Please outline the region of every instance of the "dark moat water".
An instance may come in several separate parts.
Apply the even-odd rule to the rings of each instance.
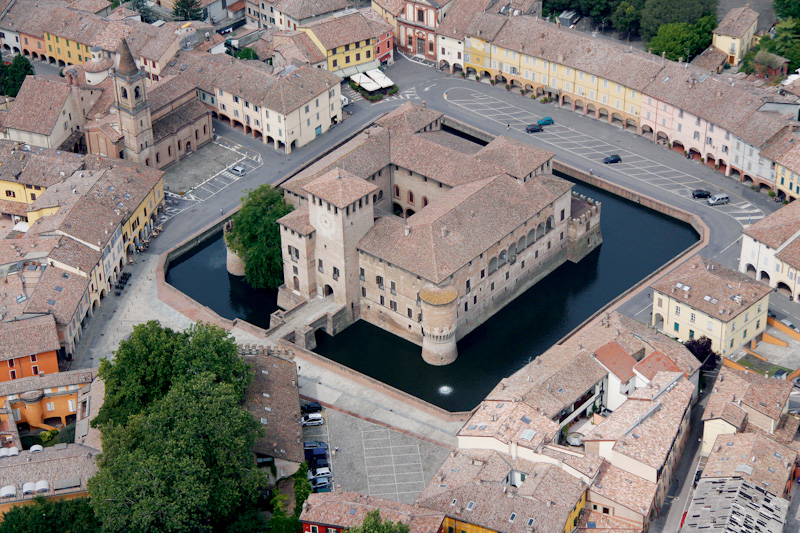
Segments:
[[[699,238],[690,226],[585,184],[579,182],[574,189],[602,202],[602,227],[604,244],[578,264],[567,263],[530,289],[458,343],[459,357],[455,363],[442,367],[430,366],[422,360],[419,347],[367,323],[360,321],[333,338],[321,332],[317,335],[318,353],[436,405],[452,411],[470,410],[500,381],[540,354],[601,307],[695,242]],[[276,291],[251,290],[241,279],[228,275],[225,266],[225,249],[221,235],[170,265],[168,282],[226,318],[240,317],[262,327],[268,327],[270,313],[276,309]]]

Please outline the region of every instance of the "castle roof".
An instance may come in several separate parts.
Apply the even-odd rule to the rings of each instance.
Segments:
[[[332,204],[338,208],[343,209],[371,193],[378,190],[377,186],[340,168],[334,168],[305,186],[305,191]]]

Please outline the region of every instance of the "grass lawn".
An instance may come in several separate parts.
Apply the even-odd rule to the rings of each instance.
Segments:
[[[737,361],[740,364],[750,369],[763,375],[766,372],[771,377],[780,370],[786,371],[787,375],[792,373],[793,370],[764,361],[749,354],[747,354]]]

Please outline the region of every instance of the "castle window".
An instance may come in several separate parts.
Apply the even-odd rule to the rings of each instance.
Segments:
[[[471,282],[470,280],[466,280],[466,293],[469,294],[471,290]]]
[[[482,280],[485,276],[485,269],[482,269],[481,272],[480,276]]]
[[[563,208],[560,213],[560,219],[562,222],[565,218],[565,211]]]
[[[321,274],[322,273],[324,272],[323,263],[322,259],[319,259],[318,262],[318,270]]]
[[[400,190],[399,186],[395,185],[394,188],[394,196],[397,198],[401,197],[400,196]]]
[[[391,294],[395,295],[396,293],[396,285],[394,281],[391,281],[390,284],[390,290]]]
[[[339,276],[339,271],[337,267],[333,267],[333,278],[334,280],[338,280]]]
[[[428,201],[427,197],[423,197],[422,200],[422,206],[425,207],[428,205]]]
[[[414,204],[414,195],[412,191],[408,191],[407,197],[410,204]]]
[[[380,305],[384,306],[385,304],[385,298],[382,294],[380,297]]]
[[[134,89],[134,98],[137,99],[141,98],[140,86],[136,86]]]
[[[468,302],[465,302],[464,307],[464,311],[467,312],[468,310]]]
[[[362,297],[366,297],[366,290],[363,286],[361,289]]]
[[[391,302],[390,300],[390,306],[391,310],[396,311],[397,311],[397,302],[392,300]]]
[[[376,283],[381,291],[384,287],[384,281],[382,276],[376,276]]]
[[[363,268],[360,268],[360,275],[359,277],[361,281],[365,281],[365,272]]]
[[[127,99],[128,97],[127,89],[123,87],[122,89],[121,87],[121,95],[123,99]]]
[[[412,308],[407,308],[407,312],[408,318],[413,318],[413,313]]]

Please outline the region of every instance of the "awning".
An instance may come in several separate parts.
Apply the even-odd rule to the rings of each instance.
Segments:
[[[386,76],[383,72],[378,69],[374,69],[366,72],[366,75],[376,82],[381,88],[388,88],[393,86],[394,84],[391,79]]]
[[[343,78],[351,78],[354,74],[361,73],[365,72],[369,70],[378,68],[380,64],[378,60],[373,60],[368,62],[353,66],[343,68],[337,71],[333,73]]]
[[[351,80],[366,91],[371,92],[379,90],[382,87],[374,81],[369,77],[363,74],[357,73],[349,77]]]

